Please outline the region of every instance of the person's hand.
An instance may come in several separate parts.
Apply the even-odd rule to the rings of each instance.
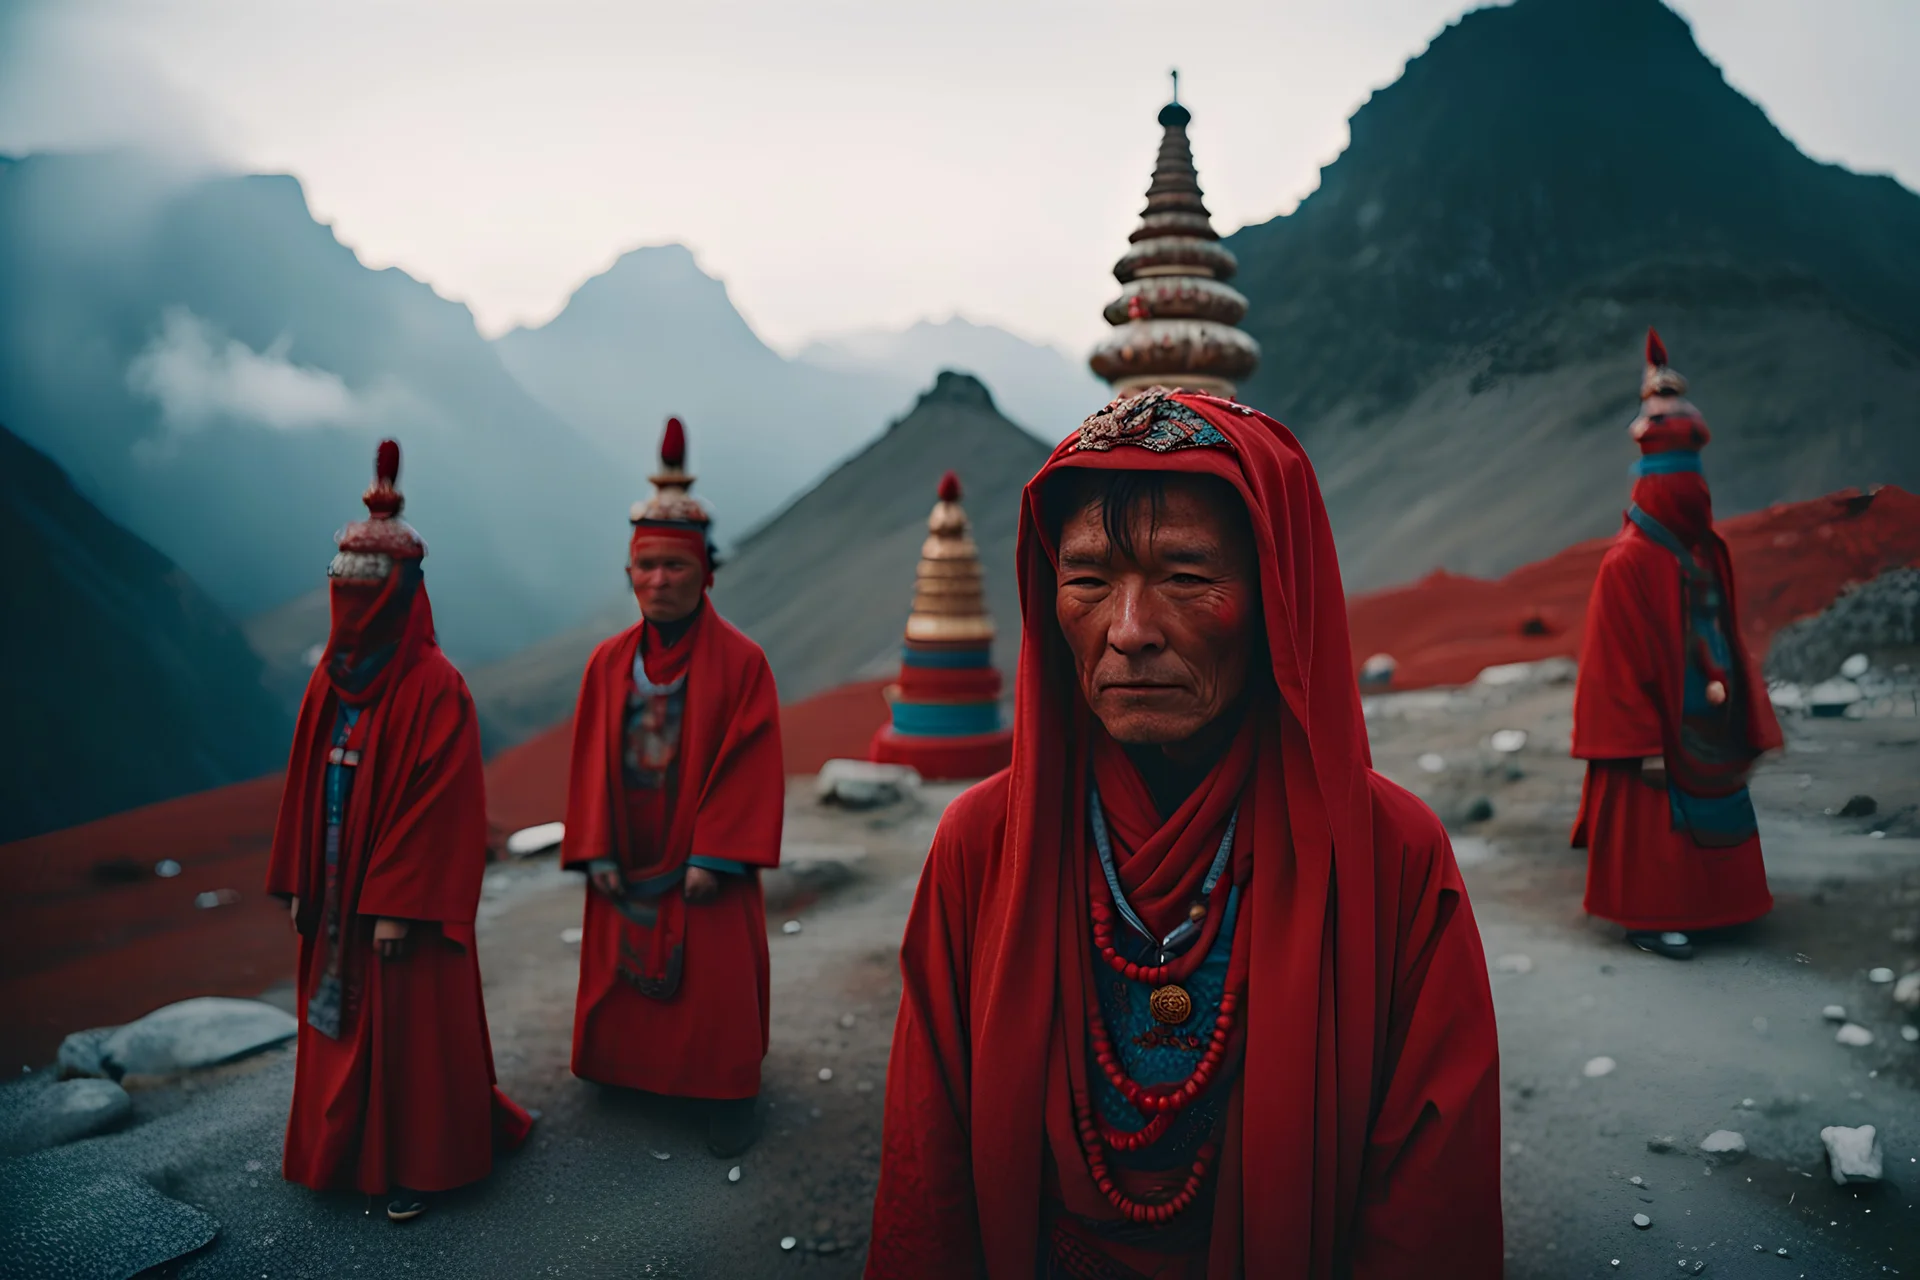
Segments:
[[[298,928],[300,899],[295,895],[290,897],[289,908],[289,917],[293,927],[297,933]]]
[[[617,899],[624,895],[624,888],[620,871],[617,867],[594,869],[590,874],[590,880],[594,887],[607,897]]]
[[[683,885],[683,892],[687,902],[697,904],[710,900],[719,892],[720,881],[717,873],[701,867],[689,865],[686,870]]]
[[[376,951],[385,960],[400,960],[404,955],[410,922],[401,919],[379,918],[374,927],[373,939]]]

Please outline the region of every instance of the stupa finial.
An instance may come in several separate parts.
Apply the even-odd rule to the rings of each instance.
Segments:
[[[1225,283],[1237,270],[1237,259],[1220,244],[1203,200],[1186,130],[1192,113],[1178,101],[1178,71],[1172,69],[1173,97],[1157,116],[1164,131],[1141,222],[1130,237],[1130,248],[1114,266],[1114,275],[1126,288],[1106,307],[1104,316],[1117,330],[1096,347],[1088,363],[1120,396],[1156,385],[1233,397],[1236,380],[1251,374],[1259,361],[1259,345],[1237,326],[1247,313],[1247,299]]]

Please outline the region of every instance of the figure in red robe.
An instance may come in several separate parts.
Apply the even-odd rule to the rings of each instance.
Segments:
[[[1656,332],[1649,329],[1641,413],[1630,429],[1642,452],[1622,529],[1601,563],[1589,605],[1574,705],[1573,755],[1589,762],[1571,844],[1589,849],[1585,910],[1624,926],[1633,945],[1678,960],[1692,956],[1692,932],[1752,922],[1772,908],[1747,778],[1757,757],[1783,742],[1760,671],[1742,642],[1730,552],[1712,527],[1711,501],[1699,454],[1711,436]]]
[[[1229,400],[1157,388],[1112,403],[1059,446],[1026,490],[1018,542],[1023,622],[1012,767],[962,795],[941,820],[902,944],[904,990],[888,1075],[881,1171],[867,1271],[869,1277],[1330,1278],[1498,1277],[1502,1268],[1497,1042],[1482,945],[1444,829],[1425,804],[1371,771],[1330,527],[1313,472],[1297,441],[1274,420]]]
[[[428,1194],[471,1183],[490,1173],[496,1141],[511,1147],[523,1141],[532,1119],[496,1088],[473,929],[487,853],[482,764],[475,706],[461,677],[438,648],[421,566],[426,548],[400,514],[398,446],[387,440],[378,447],[375,481],[363,497],[370,516],[341,530],[330,569],[331,631],[298,716],[271,856],[267,892],[287,899],[299,936],[297,1072],[282,1162],[284,1177],[317,1190],[347,1188],[390,1197],[387,1214],[396,1223],[423,1213]]]
[[[774,680],[762,650],[717,614],[706,594],[714,566],[708,510],[688,492],[684,428],[669,418],[652,500],[634,507],[627,569],[643,621],[600,644],[589,660],[576,707],[562,863],[589,874],[571,1067],[578,1077],[601,1083],[708,1102],[708,1145],[717,1156],[743,1152],[757,1135],[756,1101],[769,1030],[769,959],[759,870],[778,866],[785,785]]]

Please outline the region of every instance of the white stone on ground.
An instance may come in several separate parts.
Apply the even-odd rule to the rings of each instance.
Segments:
[[[1920,1008],[1920,971],[1914,971],[1901,976],[1895,983],[1892,994],[1896,1003],[1909,1008]]]
[[[168,1005],[114,1031],[102,1046],[101,1062],[107,1074],[116,1078],[129,1074],[158,1075],[198,1069],[231,1061],[291,1039],[297,1034],[298,1024],[293,1015],[265,1002],[218,997],[198,997]]]
[[[1421,754],[1415,762],[1422,771],[1429,773],[1436,774],[1444,771],[1446,764],[1444,757],[1437,753],[1429,752]]]
[[[1836,1042],[1853,1047],[1865,1047],[1873,1044],[1875,1038],[1872,1031],[1858,1024],[1846,1022],[1836,1033]]]
[[[1831,1174],[1836,1185],[1846,1185],[1850,1182],[1878,1182],[1883,1175],[1883,1159],[1875,1125],[1864,1125],[1857,1127],[1831,1126],[1821,1129],[1821,1138],[1827,1152]]]
[[[1606,1056],[1598,1056],[1589,1060],[1583,1067],[1583,1074],[1588,1078],[1600,1078],[1611,1074],[1617,1067],[1615,1060]]]
[[[100,1079],[80,1078],[53,1084],[30,1097],[23,1108],[8,1117],[8,1122],[0,1135],[0,1154],[25,1154],[69,1143],[102,1132],[122,1122],[133,1107],[129,1093],[117,1083]]]
[[[1870,667],[1870,660],[1865,653],[1854,653],[1844,660],[1839,669],[1840,675],[1850,680],[1856,680],[1867,673]]]
[[[1825,1020],[1838,1023],[1846,1020],[1846,1011],[1844,1006],[1837,1004],[1831,1004],[1823,1008],[1822,1015]]]
[[[515,831],[507,837],[505,844],[506,852],[513,857],[522,858],[534,856],[558,847],[561,843],[564,835],[564,824],[560,822],[549,822]]]
[[[1534,967],[1534,962],[1530,956],[1520,953],[1510,953],[1499,956],[1493,965],[1497,971],[1519,974],[1530,973]]]
[[[1920,1042],[1920,1029],[1912,1025],[1903,1025],[1900,1031],[1903,1040],[1910,1042]]]
[[[1881,984],[1892,983],[1895,979],[1895,975],[1892,969],[1884,967],[1876,967],[1868,971],[1868,979],[1875,984]]]
[[[1724,1163],[1729,1163],[1743,1157],[1749,1150],[1742,1134],[1729,1130],[1717,1130],[1707,1136],[1699,1145],[1700,1151]]]
[[[832,759],[823,765],[816,778],[816,794],[819,802],[860,809],[878,807],[895,803],[917,793],[921,784],[920,774],[908,766],[849,759]]]
[[[1520,729],[1501,729],[1493,732],[1488,743],[1495,751],[1504,754],[1516,753],[1524,748],[1528,739],[1527,731]]]
[[[1643,1213],[1635,1213],[1632,1218],[1633,1225],[1637,1228],[1643,1230],[1650,1228],[1652,1224],[1651,1218],[1647,1215]]]

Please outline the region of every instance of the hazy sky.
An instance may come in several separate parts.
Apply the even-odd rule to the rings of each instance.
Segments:
[[[1108,273],[1143,200],[1170,65],[1179,65],[1203,186],[1222,232],[1290,210],[1346,142],[1346,116],[1465,8],[1460,0],[1116,0],[806,1],[504,0],[0,0],[0,151],[144,140],[249,169],[296,173],[316,213],[371,266],[398,265],[472,307],[485,333],[550,317],[577,284],[629,247],[675,240],[690,245],[765,339],[787,350],[818,334],[959,314],[1079,351],[1103,329],[1097,310],[1115,287]],[[1920,0],[1681,0],[1702,47],[1806,152],[1920,185]]]

